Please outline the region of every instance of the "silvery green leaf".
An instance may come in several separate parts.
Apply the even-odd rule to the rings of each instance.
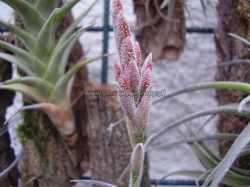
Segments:
[[[102,55],[100,56],[83,61],[77,64],[64,74],[58,81],[55,85],[54,88],[51,93],[50,100],[50,101],[63,107],[63,108],[67,108],[65,107],[69,106],[70,101],[67,100],[66,89],[67,89],[67,85],[72,76],[79,70],[83,67],[89,63],[90,63],[106,56],[108,55]]]
[[[37,75],[33,72],[32,68],[32,65],[29,64],[25,61],[20,58],[14,56],[9,54],[0,52],[0,58],[1,58],[14,64],[21,69],[30,76],[36,77],[35,76]]]
[[[71,180],[70,182],[80,183],[87,184],[91,184],[103,187],[117,187],[117,186],[107,183],[98,181],[90,180]]]
[[[59,10],[60,9],[55,9],[50,16],[46,21],[43,26],[39,32],[37,37],[37,41],[34,50],[34,55],[39,59],[44,62],[47,62],[49,59],[51,53],[52,53],[55,46],[55,32],[57,27],[55,26],[54,22],[56,14]]]
[[[250,42],[247,40],[237,35],[230,33],[229,34],[229,35],[241,41],[245,44],[249,46],[250,44]]]
[[[164,100],[180,94],[194,91],[198,90],[211,89],[233,89],[243,91],[250,93],[250,86],[248,83],[236,82],[232,82],[224,81],[226,82],[220,81],[222,82],[215,82],[200,84],[195,85],[184,88],[173,92],[169,94],[168,94],[162,98],[157,100],[152,103],[155,104]]]
[[[27,85],[19,83],[15,83],[17,84],[3,85],[1,86],[0,89],[5,89],[14,91],[19,92],[23,94],[36,101],[37,102],[45,102],[45,100],[46,99],[42,98],[42,95],[37,89]]]
[[[18,37],[29,51],[32,52],[33,52],[36,41],[35,37],[34,37],[29,33],[13,25],[7,23],[0,20],[0,25],[7,29]]]
[[[243,130],[233,144],[227,153],[218,166],[216,170],[210,186],[213,187],[217,187],[227,173],[234,162],[237,158],[240,153],[243,149],[249,142],[250,140],[250,135],[249,137],[250,131],[250,122]],[[247,185],[250,185],[250,180],[248,176],[249,182]]]
[[[22,77],[8,80],[4,82],[4,85],[19,83],[20,83],[31,86],[39,90],[45,99],[46,98],[48,101],[50,93],[52,91],[53,87],[54,86],[50,83],[40,78],[36,77],[25,76],[27,77]]]
[[[46,68],[44,64],[34,56],[28,52],[16,46],[6,42],[0,40],[0,46],[10,51],[19,56],[25,61],[28,63],[30,68],[34,71],[35,71],[38,77],[42,77],[44,75],[45,71]]]
[[[45,18],[41,15],[39,11],[35,9],[32,5],[27,2],[23,0],[1,0],[7,4],[19,13],[22,17],[24,21],[25,29],[28,32],[35,37],[36,37],[38,33],[42,27],[45,21]]]
[[[71,51],[75,44],[86,29],[92,26],[94,24],[91,24],[79,30],[74,34],[60,46],[60,48],[54,50],[52,54],[53,56],[50,57],[50,62],[49,62],[47,70],[44,77],[45,79],[53,83],[57,83],[55,82],[59,80],[59,78],[63,76],[65,72],[65,66],[66,68],[68,58]]]

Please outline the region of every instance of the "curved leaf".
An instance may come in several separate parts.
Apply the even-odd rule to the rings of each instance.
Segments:
[[[229,35],[241,41],[245,44],[249,46],[250,44],[250,42],[247,40],[237,35],[230,33],[229,34]]]
[[[71,77],[80,69],[89,63],[90,63],[106,56],[108,55],[101,55],[101,56],[93,58],[90,59],[79,63],[69,70],[64,76],[60,78],[54,87],[54,88],[51,94],[50,101],[58,105],[64,107],[62,108],[67,108],[69,105],[70,101],[68,101],[66,93],[67,85]]]
[[[244,147],[248,144],[250,140],[250,135],[249,137],[250,131],[250,122],[243,130],[233,144],[227,153],[218,166],[216,170],[210,186],[213,187],[217,187],[227,173],[234,162]],[[249,183],[246,185],[250,185],[250,179],[249,177]]]
[[[184,93],[189,92],[200,90],[209,89],[233,89],[243,91],[250,93],[250,84],[246,83],[238,82],[230,82],[224,81],[226,82],[220,81],[222,82],[215,82],[200,84],[195,85],[187,87],[183,89],[178,90],[169,94],[168,94],[162,98],[154,101],[152,104],[155,104],[160,102],[171,97]]]
[[[0,88],[1,89],[5,89],[19,92],[38,102],[45,102],[45,99],[42,98],[42,95],[37,89],[30,86],[24,84],[16,83],[17,84],[6,85],[2,85]]]
[[[231,186],[245,186],[249,185],[250,179],[246,177],[242,176],[237,176],[229,174],[227,175],[226,175],[222,182],[224,184]],[[173,172],[166,175],[161,179],[161,181],[170,176],[176,175],[180,175],[192,177],[199,178],[201,176],[202,176],[201,179],[207,178],[209,174],[203,171],[175,171],[177,172]]]
[[[117,186],[107,183],[98,181],[90,180],[72,180],[69,182],[73,182],[87,184],[91,184],[104,187],[117,187]]]
[[[209,135],[197,137],[189,137],[184,139],[169,143],[159,145],[148,149],[147,151],[149,151],[157,149],[165,149],[167,148],[176,146],[183,143],[192,143],[201,141],[218,140],[234,140],[239,136],[235,134],[224,133],[219,134]]]
[[[11,79],[4,82],[4,86],[6,83],[7,85],[10,84],[21,83],[27,85],[29,85],[39,90],[41,94],[42,94],[44,98],[48,100],[51,92],[53,88],[53,85],[50,83],[40,78],[36,77],[19,77],[21,78]]]
[[[7,29],[18,37],[29,51],[32,52],[34,48],[36,41],[36,39],[29,33],[13,25],[7,23],[0,20],[0,25]]]
[[[56,14],[54,22],[54,27],[55,25],[56,29],[62,20],[66,15],[72,8],[73,6],[77,4],[80,0],[71,0],[61,8],[59,10]]]
[[[28,32],[35,37],[36,37],[43,25],[45,21],[45,19],[40,13],[40,12],[35,9],[32,5],[27,2],[23,0],[1,0],[7,4],[19,13],[22,17],[24,21],[25,29]]]
[[[55,32],[57,27],[55,26],[54,21],[56,14],[59,10],[60,9],[55,9],[48,19],[44,24],[42,28],[38,34],[37,39],[37,40],[34,51],[34,56],[35,56],[42,61],[47,62],[54,48],[55,42]]]
[[[76,27],[80,22],[88,13],[91,10],[98,0],[96,0],[88,7],[89,8],[85,11],[76,19],[75,20],[66,30],[62,35],[59,40],[57,44],[56,49],[60,47],[68,38],[73,32],[76,28]]]
[[[45,66],[42,62],[32,55],[26,51],[7,42],[1,41],[0,39],[0,46],[14,53],[23,58],[23,60],[27,61],[29,63],[29,67],[33,67],[30,69],[34,70],[39,77],[43,76],[45,72],[46,67]]]
[[[22,60],[22,59],[15,57],[15,56],[0,52],[0,58],[5,59],[5,60],[10,62],[16,65],[26,73],[30,76],[31,76],[35,77],[36,76],[32,70],[32,66],[31,68],[30,66],[27,62]]]
[[[64,75],[65,69],[67,63],[68,57],[71,51],[75,44],[86,29],[93,25],[93,24],[90,25],[85,27],[78,31],[69,38],[59,49],[54,51],[53,54],[52,58],[51,58],[46,72],[43,79],[48,80],[53,83],[57,83],[55,82],[59,80],[58,79]]]
[[[214,114],[222,114],[220,113],[226,114],[230,114],[234,115],[243,116],[249,118],[250,116],[250,106],[246,104],[241,113],[238,110],[238,104],[229,104],[231,105],[220,106],[212,109],[206,110],[199,112],[193,114],[178,120],[172,123],[165,127],[157,133],[153,134],[153,136],[148,143],[149,146],[154,140],[155,140],[168,131],[173,128],[186,122],[200,117],[203,116]]]

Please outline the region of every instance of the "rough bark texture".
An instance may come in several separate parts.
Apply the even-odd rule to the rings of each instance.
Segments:
[[[145,5],[147,1],[142,2],[141,0],[134,0],[134,10],[137,17],[136,26],[133,30],[135,31],[136,39],[140,44],[142,53],[142,59],[145,59],[147,55],[151,52],[153,53],[153,59],[154,61],[162,59],[177,60],[183,50],[185,42],[185,36],[186,32],[184,12],[182,4],[178,1],[176,1],[172,19],[179,21],[177,22],[168,21],[161,16],[157,10],[154,0],[150,0],[148,6],[149,10],[147,14],[146,7],[148,5]],[[162,13],[167,17],[168,6],[163,9],[161,9]],[[157,2],[159,3],[158,7],[162,2],[162,0]]]
[[[67,145],[48,119],[44,114],[34,111],[29,111],[24,115],[25,117],[24,123],[39,126],[39,135],[35,134],[37,130],[33,129],[30,132],[30,136],[33,140],[26,139],[25,146],[26,157],[20,164],[22,175],[21,174],[22,186],[28,183],[27,187],[34,187],[43,185],[57,187],[65,186],[63,187],[73,186],[74,184],[69,182],[72,179],[79,179],[82,173],[87,171],[89,166],[89,150],[87,140],[87,116],[85,100],[82,94],[87,81],[87,69],[85,67],[77,73],[74,83],[72,93],[72,104],[78,136],[78,140],[75,146],[71,147]],[[84,58],[83,50],[80,43],[77,42],[70,55],[68,62],[68,68],[72,67],[80,59]],[[69,25],[73,21],[73,17],[71,13],[69,13],[59,27],[56,35],[58,38]]]
[[[10,140],[9,133],[7,132],[1,136],[0,139],[0,172],[1,172],[5,169],[13,162],[15,158],[13,149],[10,146]],[[14,93],[10,91],[4,90],[0,90],[0,128],[1,130],[4,126],[5,117],[6,109],[7,107],[12,104],[13,96],[14,98]],[[19,173],[18,175],[18,172],[17,167],[13,167],[15,168],[8,174],[3,178],[1,179],[0,180],[1,187],[17,186]],[[0,59],[0,82],[2,82],[11,78],[12,72],[11,64],[10,63],[5,61],[5,60]],[[0,40],[3,40],[10,43],[13,43],[14,39],[13,40],[13,35],[8,35],[6,36],[0,36]],[[4,52],[8,52],[0,47],[0,52]]]
[[[250,20],[249,15],[250,5],[249,1],[241,0],[220,0],[217,9],[222,24],[217,26],[215,30],[215,37],[217,54],[218,60],[217,58],[218,63],[231,60],[238,59],[249,59],[250,57],[249,47],[248,47],[240,41],[229,36],[228,33],[233,33],[249,40],[250,40]],[[216,81],[237,81],[249,83],[250,81],[250,69],[249,65],[233,65],[219,68],[216,75]],[[222,133],[240,133],[243,129],[249,122],[249,120],[241,117],[230,116],[220,115],[217,125],[218,131]],[[247,96],[249,95],[240,91],[230,90],[217,90],[216,95],[219,105],[223,105],[228,103],[239,102]],[[250,169],[250,157],[242,157],[236,161],[235,165],[241,168]],[[231,141],[219,141],[219,147],[220,153],[222,157],[226,154],[232,143]]]
[[[117,182],[124,169],[125,169],[130,161],[130,156],[124,153],[131,153],[132,151],[128,135],[125,121],[122,122],[114,128],[111,145],[109,145],[109,138],[107,130],[111,122],[115,122],[122,118],[124,114],[121,108],[116,95],[114,96],[87,96],[88,114],[88,128],[90,151],[91,174],[93,180],[102,181],[117,185]],[[116,91],[115,86],[107,85],[95,85],[93,84],[86,88],[87,91],[103,92],[108,90],[112,92]],[[141,186],[144,187],[149,187],[150,183],[148,173],[148,166],[147,159],[145,161],[144,173]],[[119,186],[123,187],[127,187],[129,183],[129,171],[119,185]]]

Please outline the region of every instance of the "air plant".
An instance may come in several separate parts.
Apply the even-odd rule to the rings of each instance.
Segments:
[[[81,68],[87,64],[102,57],[98,57],[79,62],[65,73],[65,69],[70,52],[72,48],[84,31],[94,24],[90,24],[72,34],[78,24],[90,10],[97,1],[94,1],[90,7],[84,12],[71,24],[56,42],[55,33],[58,26],[64,17],[79,0],[71,0],[60,8],[56,8],[62,0],[2,0],[20,14],[24,23],[25,30],[0,20],[0,25],[4,27],[17,36],[27,49],[27,51],[6,42],[0,40],[0,46],[14,53],[16,56],[4,53],[0,53],[0,58],[4,59],[14,64],[28,75],[20,78],[8,80],[0,84],[0,89],[7,89],[20,92],[36,103],[34,104],[22,107],[19,111],[37,109],[47,114],[56,128],[69,145],[74,145],[77,139],[77,136],[73,113],[70,106],[70,96],[75,73]]]
[[[200,178],[205,178],[204,187],[208,186],[217,187],[219,183],[223,183],[232,186],[250,186],[250,181],[249,179],[250,175],[250,171],[237,168],[232,166],[235,160],[239,157],[245,155],[249,155],[250,153],[248,144],[250,140],[249,136],[250,130],[250,124],[247,124],[243,131],[236,137],[234,142],[223,159],[218,158],[214,153],[207,148],[202,143],[194,144],[196,145],[191,144],[192,148],[196,153],[202,163],[208,171],[204,173],[204,172],[197,171],[193,172],[185,171],[176,172],[168,174],[167,176],[178,174],[196,177],[201,176]],[[167,126],[157,133],[153,134],[149,139],[148,144],[149,145],[156,139],[171,129],[190,120],[195,119],[199,117],[207,115],[228,114],[236,115],[245,117],[250,118],[250,109],[247,103],[250,101],[249,97],[247,97],[241,101],[240,104],[231,104],[223,106],[220,106],[216,108],[199,112],[186,117],[179,120]],[[174,92],[167,95],[160,99],[152,103],[155,104],[168,98],[184,93],[199,90],[215,88],[216,89],[231,89],[243,91],[250,93],[250,86],[248,83],[236,82],[229,82],[225,81],[223,82],[215,82],[196,85],[185,88]],[[231,61],[221,65],[229,65],[245,63],[249,64],[249,60],[245,59],[240,59]],[[231,36],[241,41],[246,45],[250,45],[250,42],[243,38],[234,34],[228,34]],[[192,136],[196,136],[192,131],[191,132]],[[204,140],[206,138],[199,138],[200,140]],[[219,138],[225,138],[224,135]],[[188,142],[189,140],[184,141]]]
[[[114,61],[114,73],[116,81],[118,96],[121,106],[126,116],[127,128],[130,141],[133,150],[130,163],[131,169],[130,181],[129,186],[132,187],[139,187],[141,182],[145,150],[143,142],[144,132],[148,122],[151,103],[151,98],[149,93],[153,85],[151,83],[152,56],[151,52],[146,59],[142,67],[141,66],[141,54],[140,47],[138,42],[132,42],[130,28],[124,14],[123,7],[120,0],[111,0],[111,12],[114,29],[115,41],[120,59],[120,67],[116,61]],[[91,181],[83,181],[75,180],[71,182],[79,182],[88,183]],[[101,182],[95,181],[94,180],[92,184],[102,185]],[[102,186],[108,185],[106,183]]]

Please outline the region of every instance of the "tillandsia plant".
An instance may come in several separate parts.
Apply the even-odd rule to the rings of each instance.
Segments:
[[[142,174],[144,157],[144,147],[143,142],[144,132],[148,122],[151,103],[151,98],[148,92],[152,89],[151,80],[152,58],[152,53],[149,54],[141,69],[141,51],[138,42],[132,42],[130,29],[125,17],[122,5],[120,0],[113,0],[111,4],[111,11],[114,29],[114,32],[116,45],[120,59],[120,67],[115,60],[114,63],[114,73],[117,84],[118,97],[120,101],[123,110],[126,116],[127,127],[131,145],[133,150],[131,158],[131,173],[129,187],[138,187],[140,186]]]
[[[86,29],[94,24],[90,24],[72,34],[78,24],[90,10],[97,1],[93,1],[92,5],[84,12],[71,24],[57,41],[55,37],[57,27],[65,16],[71,9],[75,5],[80,1],[78,0],[72,0],[68,2],[60,8],[56,8],[62,0],[2,0],[20,14],[23,20],[25,29],[21,29],[13,25],[7,23],[0,20],[0,25],[4,27],[17,36],[26,47],[27,51],[0,40],[0,46],[16,54],[17,56],[4,53],[0,53],[0,57],[14,64],[28,75],[27,76],[9,80],[2,82],[0,88],[20,92],[36,103],[23,107],[17,112],[25,110],[32,110],[37,109],[47,114],[56,128],[69,145],[74,145],[77,139],[77,136],[73,113],[70,106],[71,102],[70,99],[71,91],[75,73],[81,68],[87,64],[102,57],[93,58],[85,61],[79,62],[65,73],[65,70],[69,54],[74,45]]]
[[[139,187],[141,182],[145,150],[143,142],[144,132],[148,122],[151,103],[151,99],[150,94],[148,94],[152,87],[151,80],[152,58],[151,52],[146,59],[142,67],[141,66],[141,54],[140,47],[138,42],[132,42],[130,28],[124,14],[123,7],[120,0],[111,0],[111,12],[114,30],[115,40],[116,45],[120,59],[120,67],[116,61],[114,61],[114,73],[117,86],[118,98],[122,108],[126,116],[127,128],[130,141],[133,150],[130,163],[131,170],[129,187]],[[112,186],[114,185],[96,181],[84,181],[74,180],[71,182],[79,182],[96,184],[102,186]],[[128,171],[126,167],[125,172]]]
[[[185,175],[195,177],[199,177],[199,179],[206,179],[202,186],[206,187],[207,186],[217,187],[221,183],[231,186],[250,186],[250,170],[242,169],[232,166],[236,159],[242,156],[248,155],[250,154],[249,143],[250,139],[249,135],[250,131],[250,124],[248,123],[244,129],[239,135],[225,134],[219,134],[215,136],[198,137],[191,131],[191,137],[181,141],[189,143],[199,141],[203,141],[209,139],[228,139],[235,140],[231,147],[223,159],[219,158],[202,143],[198,142],[194,144],[190,144],[190,146],[194,151],[199,158],[202,163],[207,170],[206,172],[196,171],[183,171],[171,173],[164,177],[172,175]],[[169,130],[179,125],[196,118],[208,115],[227,114],[235,115],[250,118],[250,109],[248,103],[250,100],[249,96],[244,99],[238,104],[229,104],[224,106],[220,106],[216,108],[203,111],[196,113],[181,119],[167,126],[157,133],[153,134],[149,139],[148,144],[149,145],[156,139],[160,136],[165,133]],[[215,88],[216,89],[231,89],[243,91],[250,93],[250,84],[241,82],[232,82],[222,81],[220,82],[215,82],[196,85],[185,88],[169,94],[158,100],[152,103],[155,104],[168,98],[184,93],[198,90]],[[250,64],[250,61],[247,59],[239,59],[226,62],[221,64],[222,65]],[[250,42],[243,38],[234,34],[228,34],[231,36],[241,41],[245,44],[250,46]],[[179,142],[175,142],[174,145]]]

